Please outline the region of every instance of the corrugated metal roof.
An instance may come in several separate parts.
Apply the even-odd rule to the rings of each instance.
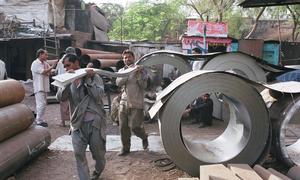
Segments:
[[[293,4],[300,4],[300,0],[247,0],[245,1],[240,4],[238,4],[244,8],[255,7],[272,6],[288,5]]]

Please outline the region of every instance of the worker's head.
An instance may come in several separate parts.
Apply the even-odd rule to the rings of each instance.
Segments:
[[[89,55],[85,54],[85,55],[80,56],[79,61],[80,59],[80,67],[82,68],[86,68],[89,63],[91,63],[91,59]]]
[[[66,54],[72,54],[76,55],[75,48],[71,47],[67,47],[65,51]]]
[[[202,54],[202,52],[200,48],[193,48],[192,53],[193,54]]]
[[[203,95],[202,98],[202,99],[206,101],[207,100],[210,98],[210,94],[208,93],[207,93]]]
[[[68,54],[64,57],[63,61],[64,67],[66,70],[67,71],[71,69],[75,70],[80,69],[80,63],[79,59],[76,55],[72,54]]]
[[[36,54],[38,59],[41,61],[46,61],[48,59],[48,55],[47,51],[43,49],[38,49],[40,50],[37,50]]]
[[[129,50],[125,50],[122,54],[123,60],[126,66],[127,65],[128,66],[134,63],[135,59],[134,53],[133,52]]]

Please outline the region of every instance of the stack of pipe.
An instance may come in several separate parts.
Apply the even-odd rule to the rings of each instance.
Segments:
[[[89,56],[91,60],[93,59],[97,59],[101,64],[101,68],[114,67],[116,66],[117,62],[121,60],[122,59],[122,55],[118,53],[106,51],[97,50],[82,48],[78,48],[81,55],[85,55]],[[52,60],[47,60],[47,61],[50,65],[54,64],[57,60],[58,59],[54,59]]]
[[[4,179],[8,177],[13,174],[13,173],[42,152],[47,149],[51,141],[51,137],[49,132],[46,128],[31,126],[34,120],[34,116],[32,111],[26,105],[21,103],[25,96],[25,90],[19,81],[14,80],[6,80],[0,81],[0,179]]]
[[[81,55],[87,55],[91,58],[89,59],[96,59],[101,62],[101,68],[114,67],[116,66],[117,62],[121,60],[122,59],[122,55],[118,53],[105,51],[89,49],[81,48],[79,48],[81,53]]]

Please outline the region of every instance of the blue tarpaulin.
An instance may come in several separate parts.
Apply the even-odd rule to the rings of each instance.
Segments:
[[[281,81],[279,82],[294,81],[300,82],[300,69],[298,70],[296,70],[285,73],[277,77],[276,76],[276,80]]]

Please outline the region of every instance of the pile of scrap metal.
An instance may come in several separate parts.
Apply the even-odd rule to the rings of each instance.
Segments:
[[[0,15],[0,30],[1,28],[0,38],[8,38],[25,37],[29,37],[42,36],[44,31],[45,31],[43,26],[48,26],[48,0],[29,1],[27,0],[12,0],[8,1],[4,0],[0,0],[0,5],[1,3],[0,10],[1,14]]]
[[[4,80],[0,81],[0,155],[0,179],[5,179],[15,173],[18,169],[22,167],[31,160],[47,149],[51,141],[51,137],[49,132],[46,128],[34,126],[32,126],[34,119],[34,115],[30,108],[25,105],[20,103],[24,99],[25,91],[21,83],[15,80]]]
[[[167,51],[158,51],[144,56],[137,64],[148,66],[167,64],[171,65],[180,70],[182,75],[176,79],[157,96],[156,102],[152,107],[149,112],[152,117],[158,113],[160,121],[160,131],[164,147],[167,153],[178,167],[184,170],[193,176],[199,176],[199,166],[203,165],[221,163],[225,164],[234,163],[240,163],[252,165],[263,163],[269,152],[275,157],[287,165],[291,166],[300,164],[298,158],[300,153],[299,136],[292,141],[288,141],[286,132],[288,131],[292,123],[299,123],[300,103],[300,82],[291,82],[271,83],[277,76],[294,69],[292,69],[271,65],[266,63],[259,59],[239,52],[235,53],[217,53],[205,55],[188,55],[180,53]],[[182,115],[186,108],[191,102],[202,94],[210,93],[214,103],[214,112],[216,117],[222,119],[222,109],[226,103],[226,109],[228,113],[227,125],[224,131],[215,139],[202,139],[198,141],[191,141],[183,136],[181,130],[181,123]],[[200,71],[191,71],[190,61],[198,60],[207,58]],[[267,91],[276,99],[267,105],[261,93]]]

